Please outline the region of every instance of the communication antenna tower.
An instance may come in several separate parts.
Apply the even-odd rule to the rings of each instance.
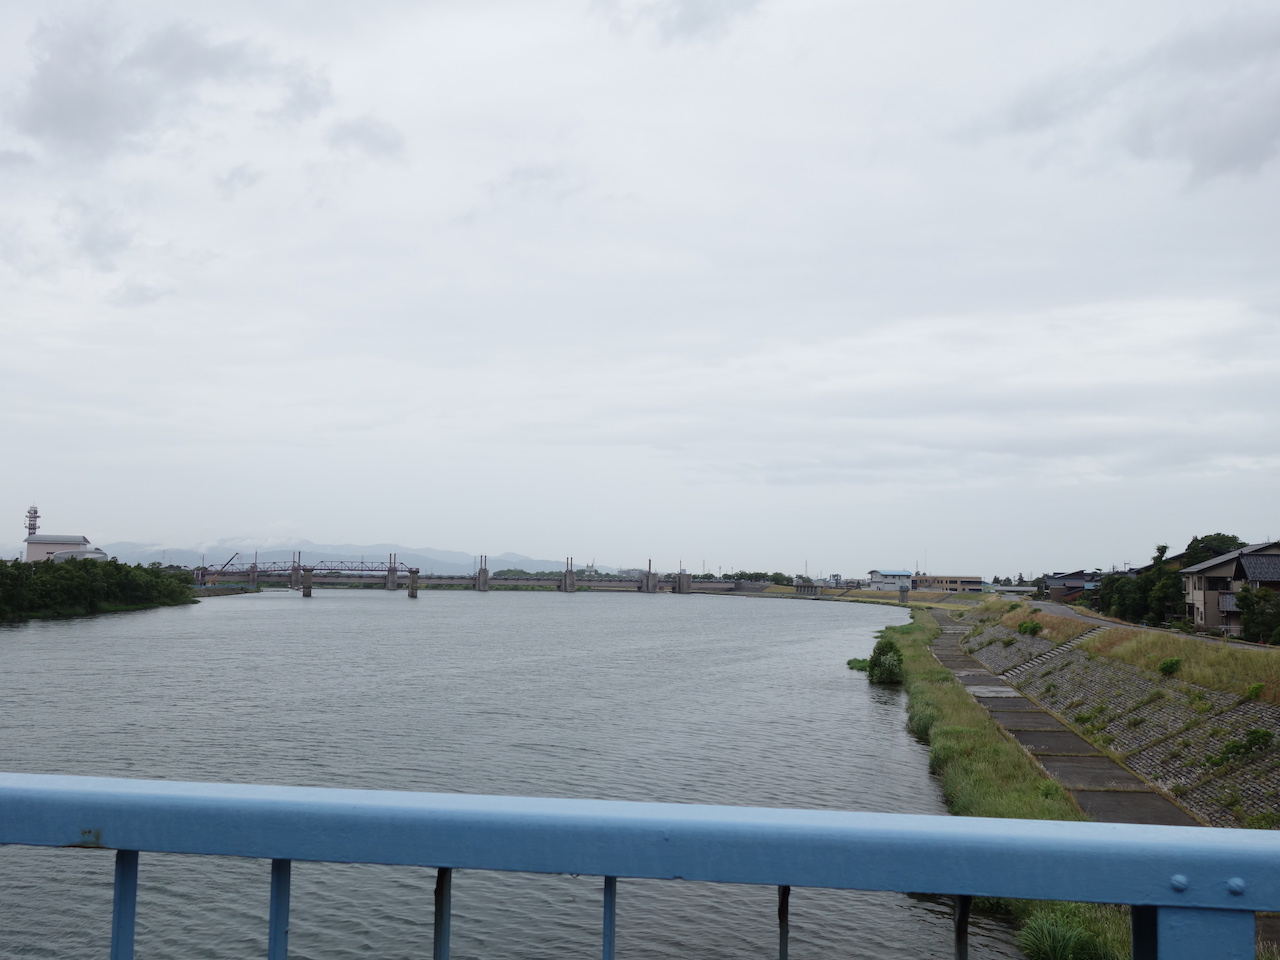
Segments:
[[[37,507],[33,504],[28,510],[26,514],[26,519],[28,536],[34,536],[38,528],[38,521],[40,518]]]

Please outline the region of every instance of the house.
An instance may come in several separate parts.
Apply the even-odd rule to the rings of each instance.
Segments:
[[[1086,591],[1097,589],[1101,582],[1103,575],[1100,571],[1088,571],[1079,570],[1067,573],[1058,572],[1044,575],[1044,589],[1049,600],[1068,603],[1081,599]]]
[[[915,575],[912,581],[912,589],[921,591],[944,592],[964,592],[981,593],[983,589],[983,579],[979,576],[947,576]]]
[[[902,570],[870,570],[864,589],[882,591],[897,591],[901,588],[911,589],[913,576],[912,571]]]
[[[1186,568],[1182,572],[1187,618],[1192,621],[1197,629],[1220,629],[1235,636],[1241,632],[1240,612],[1236,603],[1236,595],[1246,583],[1253,588],[1266,587],[1280,592],[1280,541],[1250,545]]]

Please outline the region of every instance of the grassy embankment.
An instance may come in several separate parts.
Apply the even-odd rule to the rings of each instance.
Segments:
[[[1033,605],[1029,606],[1015,601],[1000,618],[1000,624],[1011,630],[1017,631],[1021,622],[1034,621],[1042,626],[1037,636],[1050,641],[1057,645],[1067,642],[1094,628],[1096,624],[1069,617],[1065,617],[1046,613]]]
[[[908,697],[908,729],[930,745],[930,769],[939,777],[948,808],[956,815],[1034,819],[1087,820],[1059,783],[1045,776],[1018,744],[1009,739],[947,669],[933,657],[928,646],[939,630],[929,612],[915,609],[910,624],[887,628],[880,634],[898,641],[903,653]],[[1056,960],[1073,957],[1083,960],[1122,960],[1130,955],[1127,909],[1104,905],[1032,901],[1006,901],[988,906],[1010,910],[1021,924],[1021,943],[1031,960]]]
[[[1171,659],[1181,660],[1176,676],[1180,679],[1207,688],[1280,705],[1280,648],[1247,649],[1207,641],[1201,638],[1129,628],[1116,627],[1086,641],[1081,647],[1088,652],[1114,659],[1157,674],[1160,663]]]

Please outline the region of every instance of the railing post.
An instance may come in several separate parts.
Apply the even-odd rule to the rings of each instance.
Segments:
[[[1158,960],[1157,945],[1157,908],[1152,906],[1132,906],[1131,914],[1132,960]]]
[[[604,884],[603,925],[602,946],[602,960],[614,960],[616,939],[615,930],[617,877],[604,877]]]
[[[111,949],[110,960],[133,960],[134,953],[138,866],[138,852],[133,850],[117,850],[115,860]]]
[[[291,872],[291,859],[272,859],[271,864],[271,877],[269,913],[268,960],[287,960],[288,948]]]
[[[972,903],[972,895],[955,895],[953,899],[954,950],[956,960],[968,960],[969,952],[969,925]]]
[[[790,885],[782,885],[777,888],[778,898],[777,910],[779,945],[778,951],[780,960],[787,960],[789,947],[789,905],[791,890]]]
[[[1255,960],[1255,918],[1253,912],[1246,911],[1193,908],[1158,908],[1156,920],[1156,956],[1161,960]]]
[[[452,868],[438,868],[434,896],[433,960],[448,960],[450,949],[451,891]]]

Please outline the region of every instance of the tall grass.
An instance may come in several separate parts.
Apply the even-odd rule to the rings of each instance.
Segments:
[[[908,729],[918,738],[930,744],[930,770],[939,776],[949,809],[959,815],[1033,819],[1086,820],[1062,786],[1045,776],[1021,747],[1004,735],[1001,729],[946,668],[934,658],[928,646],[939,630],[928,611],[913,610],[911,624],[886,628],[880,635],[897,640],[903,653],[908,706]]]
[[[1177,673],[1178,678],[1200,686],[1244,697],[1252,696],[1280,706],[1280,649],[1247,649],[1209,642],[1199,638],[1147,631],[1136,628],[1113,628],[1086,641],[1082,646],[1087,651],[1124,662],[1157,675],[1161,661],[1177,658],[1182,661]],[[1254,685],[1263,684],[1260,694]]]
[[[1004,614],[1000,620],[1001,625],[1016,631],[1020,623],[1030,620],[1040,623],[1043,628],[1039,635],[1055,644],[1060,644],[1071,640],[1092,629],[1094,625],[1086,621],[1039,612],[1033,612],[1034,606],[1021,605]]]
[[[1244,697],[1255,697],[1280,706],[1280,649],[1246,649],[1207,641],[1199,638],[1118,626],[1084,642],[1082,650],[1127,663],[1159,677],[1159,664],[1175,659],[1182,661],[1176,672],[1177,678],[1204,687]],[[1257,960],[1280,960],[1280,945],[1260,940],[1257,946]]]

